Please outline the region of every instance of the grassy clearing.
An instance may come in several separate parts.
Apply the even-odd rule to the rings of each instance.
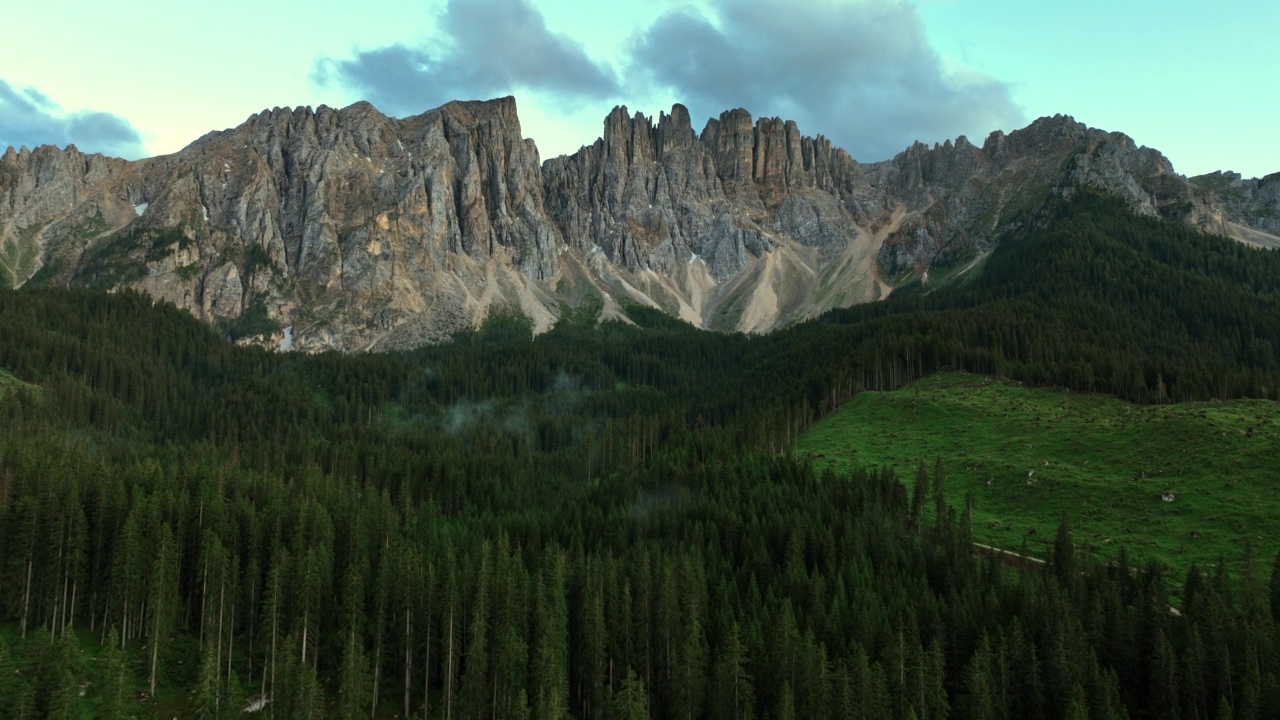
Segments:
[[[4,397],[7,391],[10,389],[26,388],[31,390],[38,391],[39,387],[22,381],[6,370],[0,367],[0,400]]]
[[[1090,546],[1099,556],[1114,557],[1123,544],[1135,560],[1153,558],[1169,566],[1179,579],[1192,562],[1212,566],[1221,555],[1237,570],[1247,542],[1267,564],[1280,546],[1280,405],[1266,401],[1239,401],[1138,407],[1110,397],[1022,387],[1013,382],[962,374],[945,374],[924,379],[895,392],[863,392],[834,415],[816,424],[799,442],[798,451],[813,458],[816,467],[842,469],[853,463],[893,468],[909,483],[919,463],[941,459],[949,504],[961,511],[967,494],[973,498],[973,532],[977,541],[1015,550],[1025,542],[1029,553],[1045,556],[1060,518],[1067,516],[1078,547]],[[1174,502],[1162,501],[1164,491],[1174,492]]]

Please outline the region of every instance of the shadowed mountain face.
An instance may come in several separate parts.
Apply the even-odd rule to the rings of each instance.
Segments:
[[[603,136],[574,154],[541,162],[533,142],[522,137],[513,98],[455,103],[406,119],[390,119],[365,102],[342,109],[278,109],[255,115],[238,128],[208,134],[177,154],[132,162],[50,147],[6,152],[0,160],[0,283],[102,288],[134,287],[177,305],[239,337],[301,349],[390,349],[430,342],[481,320],[494,306],[517,307],[543,330],[570,307],[598,307],[602,317],[619,316],[620,303],[653,305],[704,328],[763,332],[830,309],[884,298],[899,281],[939,267],[963,271],[986,254],[1003,230],[1029,221],[1044,200],[1093,186],[1119,196],[1138,214],[1163,216],[1254,244],[1280,246],[1280,174],[1252,181],[1227,172],[1185,179],[1155,150],[1138,147],[1125,135],[1089,129],[1068,117],[1044,118],[1008,135],[993,132],[979,148],[963,137],[932,148],[918,143],[889,161],[861,164],[823,137],[804,137],[794,123],[729,110],[695,134],[687,110],[678,104],[655,120],[617,107],[605,120]]]

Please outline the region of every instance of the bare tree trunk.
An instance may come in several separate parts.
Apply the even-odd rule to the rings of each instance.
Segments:
[[[63,585],[61,603],[62,612],[60,622],[63,634],[65,634],[68,624],[68,617],[70,580],[69,571],[64,567]]]
[[[225,590],[225,567],[224,570],[224,579],[220,584],[219,597],[218,628],[216,658],[215,678],[220,676],[222,653],[223,617],[223,613]],[[221,690],[215,694],[215,710],[220,710]]]
[[[405,641],[405,661],[404,678],[403,701],[403,715],[406,719],[410,716],[410,692],[411,666],[412,656],[411,651],[412,647],[411,636],[411,612],[408,606],[405,610],[404,643]]]
[[[207,553],[202,571],[201,586],[201,611],[199,635],[199,645],[202,651],[205,635],[205,625],[207,602],[208,568],[208,559]],[[202,503],[201,505],[201,514],[202,512]]]
[[[275,583],[276,587],[273,588],[272,609],[271,642],[270,665],[270,687],[271,699],[275,699],[274,685],[276,666],[277,635],[278,625],[278,594],[279,592],[278,583]],[[267,673],[263,674],[263,687],[266,688],[267,678]]]
[[[254,573],[251,577],[251,587],[248,607],[250,611],[248,635],[248,644],[249,652],[247,653],[248,671],[248,675],[246,679],[246,684],[251,686],[252,682],[253,665],[252,662],[253,658],[255,619],[257,609],[256,586],[257,577]]]
[[[429,720],[429,715],[431,706],[430,699],[430,677],[431,659],[432,639],[430,615],[428,615],[426,623],[426,643],[423,676],[424,685],[423,706],[423,720]]]
[[[232,661],[234,646],[234,641],[235,605],[233,603],[229,611],[229,616],[228,624],[230,628],[228,632],[228,643],[227,656],[228,660],[227,667],[227,681],[229,685],[232,678]]]
[[[30,600],[30,593],[33,569],[33,559],[29,554],[28,558],[26,580],[24,594],[21,627],[21,635],[24,639],[27,633],[28,619]]]
[[[449,627],[447,657],[447,668],[445,678],[445,720],[452,720],[452,707],[454,676],[453,660],[454,610],[451,603],[449,617]]]
[[[372,689],[371,716],[376,715],[377,706],[379,694],[379,684],[380,680],[382,640],[380,635],[375,645],[374,658],[374,665]]]
[[[66,625],[74,629],[74,622],[78,585],[78,579],[72,582],[71,592],[70,611]],[[92,631],[92,619],[90,631]]]
[[[49,629],[50,633],[53,637],[57,637],[58,627],[58,623],[60,611],[60,595],[55,588],[54,599],[54,603],[52,611],[49,617]]]
[[[151,649],[152,647],[150,672],[149,691],[151,696],[154,697],[156,688],[157,679],[159,640],[159,629],[161,613],[158,610],[155,614],[156,620],[151,641]]]
[[[122,605],[121,649],[125,648],[125,642],[129,635],[129,598],[127,592]]]

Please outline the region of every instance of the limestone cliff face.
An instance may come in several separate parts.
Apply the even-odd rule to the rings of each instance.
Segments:
[[[907,218],[885,243],[879,258],[882,269],[894,280],[937,263],[951,264],[988,253],[998,234],[1011,223],[1020,223],[1051,196],[1068,197],[1081,187],[1095,187],[1125,199],[1136,213],[1193,222],[1208,230],[1223,231],[1202,221],[1190,210],[1197,196],[1196,188],[1174,172],[1170,163],[1158,151],[1138,146],[1126,135],[1091,129],[1065,115],[1039,119],[1026,128],[1011,133],[993,132],[979,148],[963,137],[932,148],[917,144],[888,162],[875,164],[867,170],[872,184],[906,206]]]
[[[599,297],[603,316],[616,315],[623,301],[657,306],[702,327],[762,332],[833,307],[882,299],[897,281],[936,266],[962,266],[983,256],[1008,226],[1027,221],[1046,199],[1092,185],[1125,198],[1137,212],[1175,219],[1259,245],[1280,244],[1280,174],[1249,181],[1228,172],[1186,180],[1157,152],[1058,115],[1006,135],[996,131],[979,148],[963,138],[937,146],[914,145],[889,161],[863,165],[822,137],[804,137],[793,122],[729,110],[695,133],[687,109],[679,105],[653,119],[619,106],[606,118],[601,138],[575,154],[541,162],[533,142],[522,137],[513,98],[483,102],[456,102],[415,117],[393,120],[364,102],[339,110],[326,107],[264,110],[236,128],[208,134],[177,154],[132,162],[49,147],[7,151],[0,159],[0,282],[139,289],[187,309],[244,340],[310,350],[406,347],[434,340],[480,320],[495,306],[517,306],[543,330],[568,306]]]
[[[773,119],[752,120],[746,110],[731,110],[708,122],[699,135],[692,129],[687,108],[677,105],[654,121],[640,114],[629,115],[626,108],[616,108],[606,120],[602,137],[576,154],[547,161],[543,169],[548,208],[571,248],[588,257],[597,252],[612,265],[601,281],[619,288],[633,300],[658,305],[699,325],[727,329],[764,330],[826,308],[817,297],[828,285],[841,285],[840,294],[852,302],[875,300],[883,291],[865,257],[876,242],[872,233],[858,223],[871,217],[858,203],[858,189],[865,184],[859,165],[825,139],[802,137],[794,123]],[[826,280],[821,277],[841,254],[851,250],[857,256]]]
[[[48,148],[31,153],[8,152],[0,162],[1,224],[9,246],[34,246],[46,271],[40,282],[136,287],[212,321],[265,315],[280,332],[289,326],[295,347],[311,349],[412,345],[470,324],[494,303],[519,305],[545,328],[554,318],[546,308],[555,306],[543,287],[558,271],[561,234],[545,213],[537,148],[521,135],[513,98],[488,102],[454,103],[405,121],[387,118],[365,102],[342,109],[277,109],[257,114],[236,129],[206,135],[179,153],[132,163]]]

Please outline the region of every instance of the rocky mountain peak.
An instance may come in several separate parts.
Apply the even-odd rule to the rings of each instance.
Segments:
[[[542,161],[533,141],[523,138],[514,97],[455,102],[413,117],[390,118],[370,104],[265,109],[235,128],[208,134],[176,154],[131,162],[52,147],[9,149],[0,157],[0,282],[138,288],[219,324],[231,335],[268,343],[288,335],[296,349],[405,348],[479,321],[495,306],[516,306],[544,330],[563,310],[596,299],[603,317],[616,317],[626,301],[659,307],[701,327],[761,332],[834,307],[884,298],[895,285],[936,266],[965,270],[989,251],[1005,229],[1029,219],[1045,200],[1089,185],[1119,195],[1137,211],[1179,220],[1257,244],[1280,244],[1280,175],[1249,181],[1229,172],[1182,179],[1163,156],[1123,135],[1090,129],[1066,115],[1040,119],[1020,131],[991,133],[979,148],[963,136],[935,145],[914,144],[889,161],[862,164],[821,136],[805,136],[794,121],[728,109],[695,133],[687,107],[677,104],[653,118],[618,105],[605,117],[599,139],[575,153]]]

